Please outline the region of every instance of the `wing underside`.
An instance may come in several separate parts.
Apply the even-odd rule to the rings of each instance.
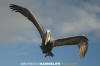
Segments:
[[[75,37],[71,37],[59,39],[54,40],[53,47],[61,46],[68,45],[77,45],[79,48],[79,54],[77,54],[81,57],[84,57],[87,51],[88,47],[88,39],[84,36],[73,36]]]
[[[42,27],[37,21],[33,14],[27,9],[23,7],[17,5],[11,4],[10,3],[10,7],[13,11],[18,12],[25,16],[26,17],[35,25],[39,32],[42,39],[43,42],[44,40],[44,33],[45,33],[43,28]]]

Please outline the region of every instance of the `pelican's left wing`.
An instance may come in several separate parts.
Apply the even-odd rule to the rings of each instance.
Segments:
[[[28,9],[18,5],[10,4],[10,7],[13,11],[21,13],[23,15],[29,19],[35,26],[38,30],[42,39],[43,42],[45,39],[44,37],[46,36],[44,36],[45,34],[43,27],[39,24],[34,16]]]
[[[79,55],[80,57],[84,57],[87,51],[88,47],[88,39],[84,36],[75,36],[73,37],[63,38],[59,39],[55,39],[53,42],[53,47],[59,46],[70,45],[78,45],[78,46],[80,50],[79,51]]]

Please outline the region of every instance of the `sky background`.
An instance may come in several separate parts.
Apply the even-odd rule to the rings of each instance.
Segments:
[[[100,0],[0,0],[0,66],[20,66],[20,63],[23,62],[66,62],[71,63],[75,62],[78,64],[75,66],[99,66],[100,64],[100,22]],[[89,44],[88,51],[85,57],[86,58],[80,59],[78,56],[78,50],[77,46],[67,46],[57,47],[53,49],[54,57],[49,57],[45,58],[41,51],[40,47],[41,43],[41,39],[39,34],[37,30],[33,24],[23,16],[21,14],[13,12],[9,9],[9,4],[16,4],[25,7],[33,12],[36,18],[43,27],[45,30],[50,29],[51,31],[51,35],[53,38],[66,37],[80,35],[85,35],[89,40]]]

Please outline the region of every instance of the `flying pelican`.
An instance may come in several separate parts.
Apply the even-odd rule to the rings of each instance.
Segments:
[[[48,30],[45,32],[43,28],[39,23],[40,22],[37,22],[36,18],[34,16],[28,9],[18,5],[12,4],[10,4],[10,7],[13,11],[18,12],[20,13],[33,23],[39,32],[42,39],[42,43],[40,47],[42,51],[45,55],[45,57],[48,56],[52,56],[53,58],[54,54],[52,53],[52,49],[57,46],[72,45],[77,45],[79,49],[79,51],[78,55],[80,58],[85,56],[86,53],[88,48],[88,41],[87,37],[83,36],[77,36],[64,38],[56,39],[51,39],[50,32],[50,30]]]

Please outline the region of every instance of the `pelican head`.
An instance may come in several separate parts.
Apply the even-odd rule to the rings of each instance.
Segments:
[[[50,40],[50,32],[49,28],[46,32],[45,44],[46,46],[47,44]]]

